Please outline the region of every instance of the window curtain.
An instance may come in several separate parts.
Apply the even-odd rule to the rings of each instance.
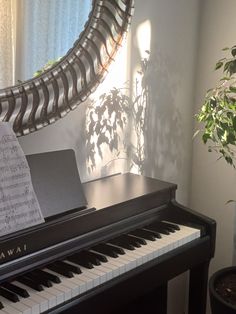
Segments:
[[[74,42],[78,37],[86,22],[91,8],[90,1],[86,0],[18,0],[18,13],[17,34],[17,38],[21,40],[17,43],[16,55],[21,59],[17,62],[16,75],[20,80],[25,80],[31,78],[36,71],[40,69],[49,61],[54,61],[66,54],[66,53],[72,46]]]
[[[16,0],[0,0],[0,89],[14,84],[14,69],[15,61],[14,63],[15,57],[15,33],[16,11]]]
[[[24,81],[32,77],[36,71],[43,68],[48,61],[54,61],[65,55],[67,51],[71,48],[83,29],[91,9],[91,4],[92,0],[0,0],[0,88],[15,84],[20,81]]]

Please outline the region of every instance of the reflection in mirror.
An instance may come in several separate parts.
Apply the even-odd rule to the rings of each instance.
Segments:
[[[37,71],[45,66],[50,60],[54,62],[67,53],[83,29],[92,7],[92,0],[32,0],[10,0],[6,1],[0,0],[0,20],[2,25],[5,16],[4,27],[1,32],[0,47],[1,54],[5,50],[4,59],[0,64],[0,73],[4,73],[7,68],[8,75],[8,79],[0,78],[0,88],[4,88],[32,78]]]

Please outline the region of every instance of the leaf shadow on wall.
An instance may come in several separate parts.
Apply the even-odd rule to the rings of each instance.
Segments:
[[[139,66],[133,86],[127,81],[122,87],[114,87],[109,91],[101,95],[98,101],[88,106],[87,117],[87,138],[86,142],[87,152],[88,172],[93,172],[98,165],[97,156],[104,163],[101,169],[101,175],[108,175],[115,163],[122,161],[126,166],[126,171],[132,171],[137,173],[143,173],[144,155],[144,134],[145,112],[147,104],[148,94],[148,87],[145,83],[146,79],[146,72],[148,68],[150,51],[146,51],[147,56],[141,60]],[[106,159],[109,152],[110,156]]]
[[[177,106],[175,96],[180,83],[178,79],[173,73],[177,73],[177,66],[164,54],[159,51],[152,53],[146,50],[147,56],[141,60],[140,67],[133,84],[132,89],[129,83],[120,88],[115,87],[106,93],[101,95],[98,102],[93,102],[88,106],[86,114],[87,118],[86,133],[86,150],[87,170],[90,175],[96,168],[101,165],[101,175],[109,174],[109,168],[113,163],[121,160],[125,160],[127,164],[127,170],[166,180],[168,179],[175,178],[182,167],[183,147],[182,142],[183,132],[181,126],[181,116]],[[102,165],[97,162],[97,155],[102,163],[104,159],[106,163]],[[108,161],[106,160],[107,150],[110,154]]]
[[[145,115],[144,143],[145,147],[144,152],[145,156],[144,163],[145,175],[166,180],[175,180],[182,168],[183,158],[183,135],[184,137],[181,115],[176,103],[176,95],[181,84],[180,79],[180,72],[178,66],[173,59],[169,58],[167,54],[162,52],[161,49],[153,49],[153,50],[150,56],[150,63],[149,70],[146,76],[146,83],[148,87],[148,97]]]
[[[105,175],[109,173],[109,168],[115,161],[126,160],[126,153],[127,125],[130,113],[130,98],[126,93],[127,87],[124,85],[123,87],[119,88],[114,87],[106,93],[104,93],[100,96],[98,101],[93,101],[87,108],[86,117],[87,115],[87,124],[86,128],[87,134],[86,138],[87,170],[90,175],[100,166],[101,168],[101,175]],[[107,155],[109,156],[107,161]]]

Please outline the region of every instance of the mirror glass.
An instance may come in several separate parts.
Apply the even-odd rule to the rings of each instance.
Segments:
[[[0,88],[3,88],[23,82],[33,77],[46,66],[50,67],[54,63],[67,53],[79,36],[87,20],[92,7],[92,0],[17,0],[13,0],[12,5],[7,12],[8,16],[11,20],[11,28],[6,27],[6,31],[10,32],[6,36],[7,40],[11,40],[11,43],[3,42],[0,41],[0,52],[4,51],[4,45],[12,45],[13,48],[9,56],[9,51],[5,54],[5,59],[0,64],[0,72],[3,73],[6,68],[6,64],[12,63],[12,67],[9,79],[4,81],[3,77]]]

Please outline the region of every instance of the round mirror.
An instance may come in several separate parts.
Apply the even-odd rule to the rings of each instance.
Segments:
[[[130,21],[133,10],[133,0],[93,0],[89,18],[84,28],[79,37],[67,54],[51,67],[36,77],[19,83],[18,85],[0,90],[0,120],[12,123],[14,130],[18,136],[27,134],[54,122],[76,107],[89,96],[103,79],[107,71],[109,65],[114,59],[116,51],[120,47]],[[33,39],[37,41],[37,37]],[[61,0],[54,0],[58,2]]]

